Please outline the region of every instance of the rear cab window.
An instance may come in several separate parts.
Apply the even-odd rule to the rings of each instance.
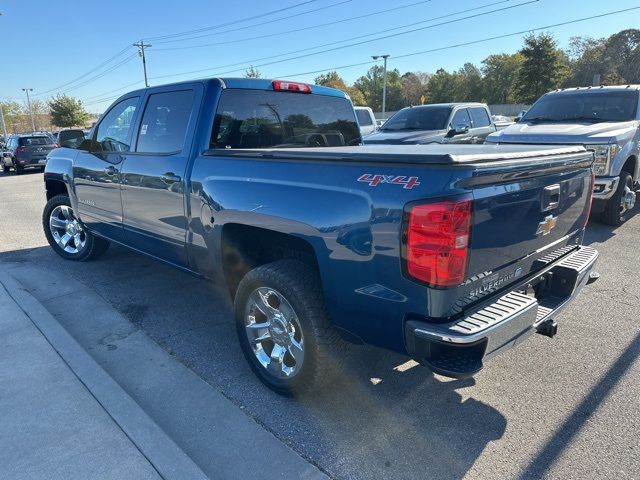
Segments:
[[[138,135],[136,151],[146,153],[159,153],[164,154],[180,152],[184,146],[187,128],[193,107],[194,90],[181,90],[154,94],[150,95],[146,105]]]
[[[468,109],[469,110],[473,123],[474,128],[486,127],[491,125],[491,120],[485,108],[479,107],[473,107]]]
[[[356,109],[356,114],[359,125],[364,126],[369,126],[373,125],[373,120],[372,122],[371,116],[367,110],[360,109]]]
[[[20,137],[18,140],[18,146],[26,147],[30,146],[43,145],[50,145],[54,142],[48,137],[44,136],[34,136],[32,137]]]
[[[345,98],[322,95],[258,90],[236,89],[227,89],[222,92],[215,117],[209,148],[222,149],[284,148],[303,147],[326,147],[356,145],[361,143],[360,131],[351,102]]]

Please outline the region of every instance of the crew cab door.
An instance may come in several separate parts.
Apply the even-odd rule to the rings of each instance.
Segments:
[[[483,143],[488,135],[496,131],[496,129],[486,108],[480,106],[478,107],[472,107],[468,108],[472,123],[471,126],[471,143]]]
[[[449,132],[446,136],[446,143],[472,143],[471,119],[468,112],[467,108],[459,108],[452,113],[449,123]],[[466,130],[459,133],[454,130],[462,126],[466,126]]]
[[[140,99],[138,95],[121,100],[110,108],[93,131],[91,151],[80,150],[73,165],[73,172],[78,214],[83,223],[92,231],[117,241],[123,241],[122,214],[122,207],[120,191],[120,171],[130,149],[133,127],[136,120]]]
[[[128,155],[121,172],[121,186],[123,209],[123,221],[126,243],[139,250],[179,266],[188,266],[186,247],[187,216],[184,198],[188,161],[196,118],[194,105],[199,105],[202,94],[202,86],[195,85],[175,89],[161,88],[150,90],[144,101],[145,105],[136,133],[135,151]]]

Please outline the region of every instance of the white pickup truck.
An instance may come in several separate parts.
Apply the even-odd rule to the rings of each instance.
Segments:
[[[640,85],[604,87],[587,87],[556,90],[543,95],[517,123],[488,136],[486,143],[503,144],[580,144],[595,152],[594,170],[596,174],[592,214],[597,214],[602,222],[614,226],[622,224],[627,218],[627,212],[633,208],[640,179],[640,111],[639,107]]]

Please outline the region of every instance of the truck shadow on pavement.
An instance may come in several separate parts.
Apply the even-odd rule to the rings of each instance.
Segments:
[[[322,391],[293,398],[283,398],[270,391],[257,380],[244,360],[237,340],[229,296],[224,290],[120,247],[112,247],[100,260],[80,264],[62,260],[47,247],[0,254],[0,262],[23,262],[70,276],[90,287],[135,325],[211,385],[219,390],[283,442],[336,478],[463,478],[490,442],[502,438],[508,421],[497,409],[472,397],[475,380],[456,381],[438,377],[403,356],[366,346],[352,346],[340,380]]]

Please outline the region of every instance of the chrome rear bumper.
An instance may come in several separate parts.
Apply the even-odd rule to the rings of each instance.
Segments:
[[[482,368],[484,360],[519,343],[536,331],[536,327],[558,315],[586,284],[590,282],[590,275],[598,257],[597,250],[584,246],[539,270],[533,278],[529,278],[507,292],[485,303],[454,322],[441,324],[412,320],[405,323],[405,337],[408,351],[415,358],[438,373],[458,378],[472,375]],[[527,290],[536,292],[535,296],[524,294]]]

